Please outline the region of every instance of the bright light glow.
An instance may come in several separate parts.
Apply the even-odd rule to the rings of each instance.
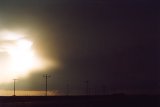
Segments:
[[[16,40],[21,38],[25,36],[17,33],[16,33],[8,31],[4,31],[0,33],[2,34],[0,35],[1,37],[0,36],[1,39],[10,40]]]
[[[37,66],[37,62],[36,57],[31,47],[32,46],[32,42],[24,39],[19,39],[21,40],[17,40],[16,45],[13,47],[9,47],[8,52],[10,56],[11,60],[11,70],[14,72],[13,75],[21,74],[22,75],[26,75],[27,72],[36,66]]]
[[[47,65],[47,61],[46,63],[41,57],[40,59],[36,53],[33,48],[33,43],[32,41],[27,39],[24,35],[7,31],[0,33],[0,72],[1,74],[0,79],[0,83],[4,82],[8,82],[12,81],[13,78],[17,78],[22,76],[26,76],[31,72],[34,70],[43,69],[45,69]]]

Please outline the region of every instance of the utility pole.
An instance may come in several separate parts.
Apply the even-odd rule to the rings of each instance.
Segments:
[[[94,91],[94,95],[97,95],[97,87],[95,85]]]
[[[106,86],[104,85],[102,85],[102,95],[106,95]]]
[[[43,77],[45,78],[46,82],[46,90],[44,91],[46,91],[45,95],[47,96],[47,92],[48,86],[47,82],[49,81],[47,81],[50,76],[48,74],[44,74]]]
[[[14,93],[13,96],[16,96],[15,91],[16,87],[16,83],[15,85],[17,79],[13,79],[14,83],[14,85],[13,89]]]
[[[67,83],[66,88],[66,95],[69,96],[70,92],[70,88],[69,83]]]
[[[89,80],[85,81],[86,85],[86,95],[89,95],[89,81],[87,81]]]

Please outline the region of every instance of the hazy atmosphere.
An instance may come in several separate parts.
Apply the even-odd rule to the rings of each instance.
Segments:
[[[0,95],[10,95],[10,92],[3,92],[13,89],[13,79],[18,79],[16,82],[16,90],[25,91],[23,95],[28,95],[28,91],[32,92],[32,95],[36,93],[38,94],[45,89],[45,79],[42,75],[47,74],[51,76],[48,79],[48,89],[51,94],[66,94],[68,89],[71,94],[85,94],[86,83],[87,81],[91,94],[100,94],[105,93],[109,94],[117,92],[122,92],[130,94],[141,93],[152,94],[159,93],[160,85],[159,73],[160,57],[159,31],[160,27],[160,8],[157,2],[149,0],[1,0],[0,3],[0,78]]]

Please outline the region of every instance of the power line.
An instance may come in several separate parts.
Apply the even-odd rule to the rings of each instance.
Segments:
[[[46,87],[45,91],[46,91],[45,95],[47,96],[48,84],[47,85],[48,79],[50,76],[48,74],[44,74],[43,77],[44,77],[46,81],[46,85],[45,89]]]

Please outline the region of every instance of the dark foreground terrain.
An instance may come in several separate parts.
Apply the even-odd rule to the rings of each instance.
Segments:
[[[116,95],[112,95],[108,96],[50,96],[46,97],[42,96],[18,96],[4,97],[0,97],[0,107],[160,107],[160,96],[149,96],[145,95],[137,96]]]

